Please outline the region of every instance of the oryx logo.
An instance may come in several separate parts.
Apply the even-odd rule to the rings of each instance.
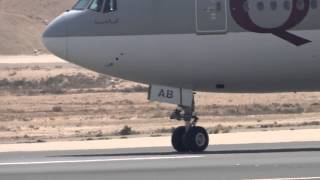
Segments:
[[[299,36],[293,34],[288,32],[288,30],[294,27],[304,20],[309,11],[310,4],[310,0],[291,0],[292,6],[291,13],[289,17],[286,22],[284,22],[281,26],[273,28],[265,28],[261,27],[254,23],[250,17],[249,12],[245,10],[246,4],[249,0],[230,0],[230,8],[231,14],[233,18],[237,23],[239,25],[245,29],[249,31],[260,33],[268,33],[272,34],[289,42],[297,46],[300,46],[307,43],[311,42],[311,41]]]

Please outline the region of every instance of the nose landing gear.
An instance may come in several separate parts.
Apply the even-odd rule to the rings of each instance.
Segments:
[[[172,145],[175,150],[179,152],[202,152],[208,147],[209,139],[207,131],[203,128],[196,125],[198,118],[195,112],[195,108],[194,91],[191,89],[178,88],[151,84],[149,90],[148,95],[148,99],[152,101],[164,102],[178,105],[177,109],[171,114],[170,118],[176,120],[185,122],[185,126],[181,126],[175,129],[172,135]]]
[[[172,113],[171,118],[172,119],[179,120],[184,120],[185,122],[185,126],[181,126],[175,129],[173,132],[171,140],[173,148],[178,152],[202,152],[208,147],[209,141],[209,137],[207,131],[202,127],[196,126],[197,120],[198,122],[198,118],[195,114],[194,109],[194,102],[193,105],[190,109],[190,107],[178,106],[178,108]]]

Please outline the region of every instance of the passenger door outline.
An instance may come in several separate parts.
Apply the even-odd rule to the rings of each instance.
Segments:
[[[196,33],[199,34],[210,34],[223,33],[227,33],[228,29],[228,7],[227,0],[195,0],[195,21]]]

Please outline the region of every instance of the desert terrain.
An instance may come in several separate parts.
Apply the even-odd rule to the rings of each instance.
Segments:
[[[11,0],[0,0],[0,45],[0,55],[34,54],[41,54],[47,52],[41,41],[41,35],[44,29],[49,22],[55,17],[60,14],[64,11],[70,9],[77,0]]]
[[[51,55],[31,56],[0,56],[0,143],[22,143],[70,140],[95,140],[147,136],[158,136],[169,135],[173,128],[183,124],[183,122],[171,121],[169,116],[176,106],[155,102],[147,102],[147,89],[146,85],[130,82],[99,74],[65,62]],[[283,93],[263,94],[240,94],[206,93],[199,92],[196,96],[197,111],[200,118],[199,125],[206,127],[211,134],[239,132],[285,130],[310,129],[320,128],[320,92]]]

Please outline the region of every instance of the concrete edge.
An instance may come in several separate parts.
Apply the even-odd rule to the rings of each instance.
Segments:
[[[15,144],[0,144],[0,152],[27,152],[50,151],[80,150],[91,150],[110,149],[133,148],[160,147],[167,147],[171,146],[171,140],[169,136],[164,137],[142,137],[138,138],[118,139],[103,140],[83,141],[69,141],[53,142],[37,143]],[[210,145],[246,144],[267,143],[303,142],[320,141],[320,129],[304,129],[300,130],[286,130],[270,131],[248,132],[243,132],[223,134],[214,134],[210,135]]]

